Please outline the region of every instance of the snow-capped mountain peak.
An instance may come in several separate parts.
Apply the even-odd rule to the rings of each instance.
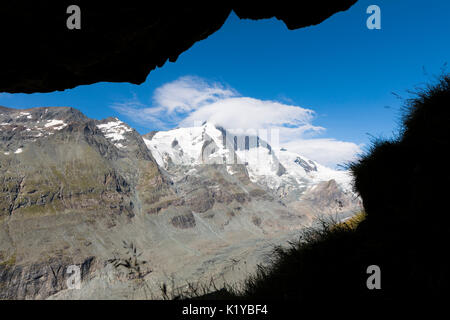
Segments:
[[[210,123],[205,123],[204,125],[197,127],[179,128],[167,131],[160,131],[154,134],[152,138],[145,138],[143,139],[159,166],[167,168],[168,164],[183,165],[195,165],[215,163],[221,163],[225,159],[229,158],[231,154],[229,149],[226,148],[223,142],[222,134],[220,130]]]
[[[208,164],[221,164],[226,165],[228,170],[234,164],[244,165],[251,181],[284,195],[289,193],[300,194],[309,187],[323,181],[335,180],[344,190],[351,191],[351,178],[348,172],[335,170],[319,164],[305,157],[282,148],[275,150],[267,142],[256,135],[244,135],[231,132],[206,121],[203,125],[196,127],[179,128],[167,131],[159,131],[150,136],[144,136],[144,141],[150,150],[158,165],[166,169],[176,165],[193,166]]]

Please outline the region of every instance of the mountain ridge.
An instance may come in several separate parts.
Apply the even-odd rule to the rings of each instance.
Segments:
[[[212,161],[225,154],[218,134],[204,135],[192,149],[205,157],[207,164],[187,166],[166,163],[161,155],[148,148],[147,139],[125,123],[116,118],[97,120],[89,119],[77,110],[69,107],[27,109],[0,109],[0,177],[4,186],[0,193],[2,200],[0,210],[0,298],[6,299],[87,298],[143,298],[148,294],[140,287],[143,283],[157,293],[161,282],[185,283],[209,277],[234,282],[244,278],[259,263],[264,262],[273,246],[285,243],[311,222],[317,214],[312,208],[316,205],[330,205],[319,194],[346,197],[334,182],[323,187],[321,193],[309,192],[307,201],[285,201],[261,182],[251,180],[246,164],[234,163],[226,166]],[[124,241],[138,247],[149,264],[145,266],[145,275],[138,284],[123,268],[116,268],[107,261],[127,258],[122,248]],[[68,276],[66,271],[70,264],[76,264],[83,268],[82,290],[68,290],[64,282]],[[180,136],[177,143],[159,144],[160,149],[181,151],[184,142]],[[179,159],[192,161],[184,152]],[[152,139],[164,134],[159,131]]]

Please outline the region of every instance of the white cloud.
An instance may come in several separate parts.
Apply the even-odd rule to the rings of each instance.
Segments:
[[[166,84],[156,89],[154,95],[154,102],[157,107],[164,109],[169,113],[179,112],[179,113],[192,111],[202,106],[210,104],[220,100],[239,95],[235,90],[226,87],[219,83],[209,83],[201,78],[192,76],[185,76]]]
[[[313,138],[319,134],[325,132],[325,128],[313,125],[315,111],[291,104],[286,104],[278,101],[264,100],[241,96],[236,90],[216,82],[212,83],[198,77],[186,76],[157,88],[154,93],[152,106],[146,106],[135,98],[123,103],[117,103],[112,106],[115,110],[142,125],[148,125],[164,130],[177,126],[188,127],[207,121],[223,127],[229,130],[243,130],[278,129],[280,133],[280,144],[291,151],[297,152],[320,163],[333,167],[339,164],[352,160],[356,154],[361,152],[361,147],[351,142],[338,141],[334,139]]]
[[[283,147],[290,151],[298,153],[316,161],[326,166],[335,167],[338,165],[344,165],[353,160],[355,160],[356,156],[362,152],[362,145],[358,145],[352,142],[341,141],[327,138],[316,138],[312,139],[296,139],[280,144]]]
[[[194,110],[181,122],[181,126],[190,126],[197,122],[204,121],[208,121],[228,129],[255,129],[279,127],[290,126],[285,129],[299,129],[300,131],[321,130],[321,128],[312,126],[311,123],[314,113],[312,110],[306,109],[296,106],[288,105],[273,101],[267,101],[246,97],[235,97],[231,98],[227,98],[208,104],[199,107]]]
[[[157,107],[149,107],[145,105],[138,100],[135,95],[131,100],[123,102],[118,102],[110,106],[116,111],[130,119],[136,123],[144,126],[151,125],[160,129],[170,129],[173,124],[178,119],[168,119],[167,116],[163,116],[164,111],[165,113],[165,108],[156,106]]]

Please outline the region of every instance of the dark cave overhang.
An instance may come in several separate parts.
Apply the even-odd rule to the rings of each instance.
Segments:
[[[21,1],[1,2],[0,7],[0,30],[2,42],[0,57],[0,92],[19,93],[48,92],[66,89],[81,85],[105,81],[110,82],[127,82],[138,84],[144,82],[151,70],[162,66],[168,61],[174,62],[182,52],[186,51],[195,43],[206,38],[221,28],[232,10],[242,19],[265,19],[275,17],[285,23],[288,29],[295,29],[318,24],[337,12],[347,10],[358,0],[275,1],[265,4],[253,4],[237,2],[206,2],[201,4],[188,2],[155,5],[149,1],[123,1],[117,4],[103,1],[64,1]],[[67,6],[77,4],[81,10],[81,30],[69,30],[66,25],[66,20],[70,15],[66,13]]]

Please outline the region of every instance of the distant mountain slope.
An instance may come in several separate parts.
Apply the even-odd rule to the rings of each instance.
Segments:
[[[309,206],[308,211],[327,213],[347,214],[354,212],[356,207],[360,207],[360,202],[351,189],[351,177],[348,172],[330,169],[300,155],[281,148],[275,151],[266,141],[255,135],[251,136],[236,135],[210,123],[205,123],[200,127],[179,128],[167,131],[154,132],[149,136],[144,136],[144,140],[159,166],[169,171],[181,166],[187,166],[195,168],[201,165],[216,164],[224,166],[229,174],[233,175],[238,165],[251,182],[255,183],[278,199],[299,209],[299,200],[303,204],[312,198],[312,193],[321,198],[329,196],[339,204],[330,206],[330,201],[326,201],[326,205],[321,205],[321,201],[314,201],[314,206]],[[326,183],[327,193],[322,189]],[[322,188],[316,188],[319,184]]]

